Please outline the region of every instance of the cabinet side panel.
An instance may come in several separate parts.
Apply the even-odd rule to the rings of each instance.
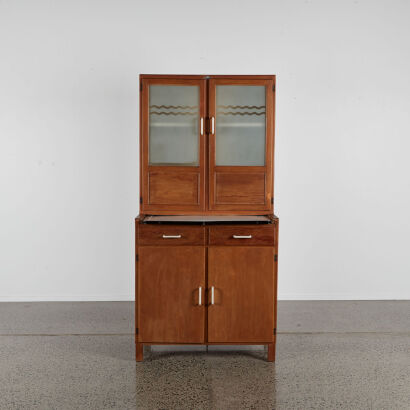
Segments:
[[[274,290],[274,319],[275,321],[274,326],[277,331],[277,305],[278,283],[278,249],[279,227],[279,219],[275,219],[275,249],[274,270],[275,275]],[[276,342],[276,338],[275,336],[275,340]]]
[[[135,269],[135,341],[137,344],[138,340],[138,287],[138,249],[139,227],[139,220],[135,218],[135,253],[134,257]]]

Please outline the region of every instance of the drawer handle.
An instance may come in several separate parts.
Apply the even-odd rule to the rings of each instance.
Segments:
[[[233,238],[236,239],[251,239],[252,237],[252,235],[233,235]]]
[[[163,234],[162,237],[162,238],[167,239],[178,239],[182,237],[182,235],[167,235]]]

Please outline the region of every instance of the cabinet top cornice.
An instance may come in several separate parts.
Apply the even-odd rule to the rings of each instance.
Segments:
[[[194,75],[190,74],[185,75],[177,74],[179,75],[173,74],[139,74],[140,79],[176,79],[180,78],[191,79],[240,79],[275,79],[276,75],[266,74],[268,75],[231,75],[227,74],[219,75],[214,75],[198,74]]]

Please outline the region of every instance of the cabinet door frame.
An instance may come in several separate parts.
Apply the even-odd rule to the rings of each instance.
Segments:
[[[272,343],[274,339],[274,330],[276,326],[276,293],[277,289],[276,272],[276,264],[274,260],[274,246],[210,246],[208,250],[207,272],[208,288],[208,294],[214,289],[214,303],[208,301],[207,322],[207,339],[209,344],[237,343],[250,344],[261,344]],[[260,265],[258,270],[253,264],[247,271],[246,265],[253,261]],[[251,273],[255,273],[255,268],[259,274],[257,278]],[[241,264],[241,261],[245,256],[246,262]],[[235,270],[235,264],[240,264]],[[261,255],[263,260],[257,259]]]
[[[138,250],[138,271],[136,288],[137,316],[136,321],[138,329],[138,342],[150,344],[206,344],[206,319],[207,315],[205,297],[207,271],[206,273],[207,255],[205,246],[189,246],[140,246]],[[178,292],[183,284],[184,297],[177,298],[163,317],[156,317],[161,323],[157,323],[151,319],[162,312],[167,302],[165,297],[170,296],[175,299],[175,293],[168,290],[164,295],[164,290],[170,286],[173,290],[178,282]],[[157,256],[154,261],[159,263],[159,269],[165,269],[166,272],[155,270],[151,253]],[[189,314],[190,319],[189,325],[183,326],[178,322],[177,318],[186,320]],[[182,262],[180,269],[186,275],[179,277],[182,273],[178,272],[176,261]],[[150,283],[154,289],[150,294],[146,293],[150,286],[143,286]],[[201,287],[201,305],[199,305],[199,287]],[[166,258],[172,256],[173,260],[166,264]],[[188,332],[191,337],[181,336],[183,332]],[[186,252],[190,259],[182,258]],[[170,323],[176,330],[169,330]],[[187,277],[188,273],[192,273],[192,278]],[[164,278],[170,279],[168,285]],[[175,315],[176,311],[183,315]],[[162,285],[162,290],[157,288]]]
[[[141,194],[140,201],[140,210],[142,214],[147,213],[163,213],[187,211],[200,212],[205,211],[206,203],[206,193],[205,189],[206,177],[206,134],[205,130],[206,108],[206,80],[198,78],[150,78],[140,77],[140,190]],[[149,165],[149,85],[168,85],[199,86],[199,119],[203,118],[204,126],[204,130],[202,136],[200,130],[200,120],[198,123],[198,140],[199,144],[198,161],[198,166],[165,166]],[[150,203],[149,193],[149,179],[150,173],[165,174],[175,173],[183,175],[192,174],[193,178],[197,175],[198,181],[198,199],[197,204],[188,205],[186,204],[168,204],[164,203],[160,204]]]
[[[265,166],[216,166],[215,161],[215,156],[216,134],[209,128],[209,165],[208,169],[209,201],[209,210],[214,211],[234,211],[245,212],[249,211],[253,212],[258,211],[271,213],[273,209],[273,194],[274,190],[273,183],[273,169],[275,114],[275,78],[274,76],[269,79],[253,78],[210,78],[208,85],[208,114],[210,119],[216,118],[216,85],[261,85],[265,86],[266,98],[266,107],[265,162]],[[264,204],[234,203],[216,203],[216,179],[218,174],[226,174],[240,178],[242,174],[264,174]]]

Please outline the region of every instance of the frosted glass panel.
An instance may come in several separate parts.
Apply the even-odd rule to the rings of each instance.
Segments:
[[[215,122],[216,154],[216,166],[265,166],[265,120],[265,107],[266,109],[265,86],[224,86],[216,86],[216,118]]]
[[[151,85],[149,89],[149,161],[150,165],[170,165],[197,166],[199,154],[199,134],[198,130],[199,118],[199,86],[173,86]]]

